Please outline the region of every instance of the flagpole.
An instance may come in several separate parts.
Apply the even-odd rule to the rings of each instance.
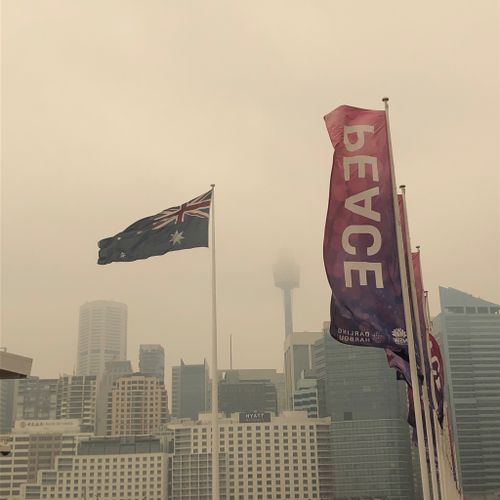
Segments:
[[[439,404],[436,394],[435,386],[433,378],[432,359],[431,347],[430,347],[429,342],[426,347],[431,370],[431,381],[429,381],[431,388],[431,396],[433,400],[434,409],[433,414],[435,445],[438,459],[439,485],[441,497],[444,500],[448,499],[445,485],[445,467],[443,459],[443,450],[441,436],[441,428],[438,420],[437,411]],[[424,299],[425,297],[425,318],[426,324],[425,326],[430,335],[431,329],[431,320],[428,297],[428,292],[425,292]],[[421,250],[417,246],[419,252]]]
[[[386,121],[390,163],[391,170],[394,214],[397,239],[398,256],[401,279],[404,312],[406,328],[409,359],[414,404],[420,468],[423,493],[423,500],[430,500],[430,493],[428,477],[422,416],[420,401],[419,387],[417,371],[415,347],[413,335],[411,310],[406,271],[406,266],[404,252],[400,218],[399,214],[392,147],[389,120],[389,108],[388,104],[389,98],[385,97],[381,100],[384,101]]]
[[[216,280],[215,238],[215,184],[211,184],[212,191],[211,204],[211,257],[212,279],[212,374],[212,400],[211,404],[212,408],[212,500],[219,500],[219,439],[218,416],[218,377],[217,354],[217,335]]]
[[[431,383],[427,379],[425,367],[424,352],[422,340],[422,332],[426,325],[420,325],[420,316],[418,310],[418,300],[416,290],[414,271],[412,262],[411,247],[411,243],[408,218],[406,206],[406,186],[402,185],[400,187],[402,193],[404,222],[406,229],[406,249],[407,253],[406,257],[408,268],[408,273],[410,280],[410,290],[413,313],[416,329],[417,343],[421,362],[423,379],[422,390],[422,396],[424,411],[425,427],[427,438],[429,462],[430,466],[432,492],[435,499],[439,499],[438,488],[438,482],[435,464],[435,455],[434,444],[432,434],[432,429],[427,386]],[[425,297],[421,297],[422,305]]]

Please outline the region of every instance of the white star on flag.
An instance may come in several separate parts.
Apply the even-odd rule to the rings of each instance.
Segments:
[[[182,240],[184,239],[183,232],[181,231],[180,233],[177,229],[175,232],[176,233],[171,234],[171,238],[170,241],[173,245],[178,244],[180,245]]]

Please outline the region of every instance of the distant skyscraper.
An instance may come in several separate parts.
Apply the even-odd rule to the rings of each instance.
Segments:
[[[139,351],[139,372],[145,375],[155,376],[164,383],[165,379],[164,375],[165,357],[164,348],[158,344],[141,344]]]
[[[77,360],[77,375],[98,375],[104,372],[106,360],[126,360],[127,330],[127,305],[118,302],[97,300],[83,304],[80,308],[79,330]]]
[[[95,428],[96,408],[96,376],[70,376],[66,375],[59,378],[57,389],[56,419],[76,419],[80,420],[83,432],[94,432]]]
[[[137,373],[117,378],[109,394],[108,405],[107,434],[115,436],[122,435],[131,436],[145,435],[160,431],[168,421],[168,408],[167,393],[162,382],[156,377]]]
[[[29,377],[29,378],[17,381],[15,418],[19,420],[25,419],[36,420],[47,420],[56,418],[58,379],[42,379],[38,377]]]
[[[433,321],[434,332],[441,346],[445,369],[445,380],[456,442],[456,448],[461,470],[462,483],[466,498],[491,498],[487,495],[500,491],[500,305],[489,302],[452,288],[439,287],[441,312]]]
[[[238,371],[232,370],[226,372],[223,379],[219,383],[219,411],[225,413],[227,417],[233,413],[250,411],[265,412],[270,412],[277,416],[277,392],[276,387],[269,379],[255,380],[246,380],[240,377]]]
[[[285,337],[291,335],[293,331],[292,297],[292,289],[299,287],[299,266],[289,257],[283,255],[273,267],[273,271],[275,286],[279,288],[283,291],[284,309],[284,319]]]
[[[327,322],[322,337],[316,343],[314,349],[314,367],[319,379],[325,382],[325,410],[332,420],[333,482],[335,500],[342,500],[356,498],[383,498],[389,500],[414,499],[413,469],[409,428],[407,422],[407,402],[404,382],[397,381],[394,370],[388,367],[383,349],[347,346],[336,341],[330,336]]]
[[[198,419],[198,414],[208,411],[210,406],[209,391],[210,383],[207,363],[194,365],[187,365],[181,360],[180,365],[172,367],[172,416],[176,418],[190,418],[194,420]]]
[[[287,409],[293,410],[293,397],[297,382],[300,378],[303,371],[312,369],[313,347],[314,343],[323,336],[323,332],[293,332],[285,338],[284,347],[285,386],[287,402]]]

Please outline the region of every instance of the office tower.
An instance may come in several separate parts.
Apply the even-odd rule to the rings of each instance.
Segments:
[[[15,391],[15,380],[0,380],[0,434],[7,433],[11,430],[15,416],[15,403],[14,399]]]
[[[335,500],[357,498],[414,499],[414,492],[410,434],[407,422],[407,405],[405,383],[396,380],[395,371],[388,367],[383,349],[347,346],[335,341],[329,334],[329,325],[325,324],[323,335],[314,345],[314,367],[319,380],[324,382],[326,414],[332,418],[333,481]]]
[[[90,438],[79,442],[76,454],[57,457],[54,466],[50,469],[41,471],[37,480],[21,486],[21,499],[54,498],[54,492],[64,492],[55,498],[88,499],[166,500],[171,498],[168,494],[168,455],[161,438],[149,436],[130,436],[126,437],[102,438]]]
[[[56,419],[80,419],[82,426],[82,430],[86,432],[94,432],[95,427],[96,409],[96,376],[72,376],[66,375],[59,378],[57,388]]]
[[[89,435],[81,432],[79,420],[17,420],[11,434],[0,436],[0,440],[6,442],[11,448],[10,456],[0,456],[0,499],[13,497],[18,498],[22,486],[25,482],[36,481],[38,470],[53,468],[57,456],[69,455],[74,454],[78,440]]]
[[[79,329],[76,375],[99,375],[105,370],[105,361],[114,360],[126,360],[127,330],[127,305],[118,302],[97,300],[83,304],[80,308]]]
[[[500,305],[489,302],[452,288],[439,287],[441,312],[433,321],[434,332],[440,344],[445,368],[445,381],[456,443],[456,450],[461,468],[461,479],[466,498],[486,498],[494,492],[500,492]]]
[[[165,384],[164,370],[165,362],[165,356],[163,347],[158,344],[141,344],[139,352],[139,372],[145,375],[155,376]]]
[[[47,420],[56,418],[57,398],[57,390],[59,379],[42,379],[38,377],[30,377],[16,382],[16,402],[15,419],[35,420],[38,419]]]
[[[198,418],[198,414],[208,411],[210,407],[210,385],[208,365],[205,360],[203,364],[189,365],[185,364],[181,358],[179,366],[172,367],[172,416],[175,418],[189,418],[194,420]]]
[[[273,267],[273,271],[275,286],[279,288],[283,291],[284,311],[284,320],[285,338],[292,334],[293,330],[292,297],[292,290],[299,287],[299,266],[288,256],[283,255]]]
[[[304,370],[310,370],[312,367],[312,360],[313,346],[316,341],[323,336],[322,332],[293,332],[285,338],[284,347],[285,388],[287,408],[292,410],[293,406],[293,395],[296,388],[296,384]]]
[[[223,379],[219,383],[218,391],[219,399],[219,411],[227,415],[237,412],[255,411],[262,412],[270,412],[277,415],[277,391],[275,385],[269,380],[264,379],[260,380],[245,380],[242,376],[236,369],[225,372]]]
[[[122,435],[145,435],[160,431],[168,421],[168,408],[167,393],[162,382],[156,376],[146,376],[138,373],[119,377],[114,383],[113,387],[109,393],[108,406],[107,434],[115,436]]]
[[[133,372],[131,362],[127,360],[128,361],[107,361],[105,364],[105,370],[103,374],[98,377],[97,382],[96,409],[96,423],[95,434],[98,436],[104,436],[107,432],[107,426],[108,406],[109,394],[115,381],[122,376],[132,374]]]
[[[302,373],[300,378],[297,382],[293,397],[293,411],[306,411],[308,416],[312,418],[322,417],[326,415],[324,385],[324,380],[319,380],[315,371],[313,370],[304,370]]]
[[[277,417],[265,412],[244,412],[219,420],[220,435],[221,469],[221,498],[237,498],[242,500],[259,499],[320,499],[329,500],[333,499],[331,479],[330,419],[309,419],[304,412],[285,412]],[[203,491],[209,497],[211,477],[204,466],[203,475],[192,465],[188,469],[188,464],[194,462],[193,458],[204,458],[211,455],[211,416],[203,413],[198,421],[186,421],[168,424],[173,433],[175,453],[172,474],[172,499],[177,500],[200,498]],[[189,478],[194,476],[198,490],[189,490]]]

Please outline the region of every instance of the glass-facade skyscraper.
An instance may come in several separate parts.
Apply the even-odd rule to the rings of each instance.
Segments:
[[[440,296],[441,312],[433,321],[434,332],[441,346],[445,370],[445,381],[453,428],[456,439],[456,450],[461,470],[462,487],[467,498],[482,499],[495,492],[500,491],[500,305],[489,302],[452,288],[440,287]]]
[[[383,498],[387,500],[415,499],[411,448],[410,429],[407,423],[407,402],[405,384],[397,380],[395,371],[388,366],[385,354],[382,349],[344,345],[334,340],[329,333],[329,325],[325,324],[323,335],[314,345],[313,367],[319,379],[324,385],[326,415],[331,417],[334,499],[341,500],[356,498]]]

